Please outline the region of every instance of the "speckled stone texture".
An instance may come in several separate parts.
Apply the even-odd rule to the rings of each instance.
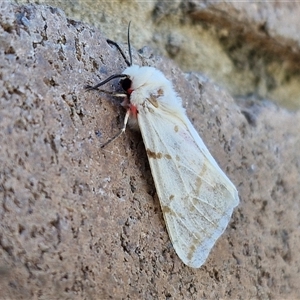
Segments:
[[[111,1],[99,0],[70,1],[60,0],[37,0],[33,2],[44,3],[63,9],[68,17],[77,20],[92,24],[108,37],[119,42],[127,41],[127,23],[131,21],[131,29],[132,44],[137,48],[151,46],[155,53],[169,57],[179,65],[182,70],[203,73],[235,97],[246,97],[252,94],[261,99],[269,99],[291,109],[300,108],[300,24],[299,20],[300,10],[300,1],[259,1],[245,0],[241,1],[211,0],[179,0],[173,1],[151,0],[147,1],[135,0],[130,1],[118,0]],[[13,0],[19,3],[29,0]]]
[[[30,5],[20,6],[2,3],[0,7],[0,198],[0,299],[298,299],[300,294],[299,282],[300,244],[299,217],[300,171],[300,113],[290,112],[271,103],[258,101],[236,102],[224,91],[197,73],[184,74],[169,60],[154,56],[150,48],[143,48],[139,53],[133,49],[134,63],[154,66],[162,70],[173,83],[182,98],[190,118],[213,155],[237,187],[241,200],[224,235],[218,241],[204,266],[198,270],[186,267],[175,254],[167,234],[140,133],[129,131],[104,149],[99,146],[117,132],[122,126],[124,111],[118,99],[96,92],[84,92],[83,85],[96,83],[112,74],[121,72],[126,65],[116,49],[106,43],[106,37],[99,31],[85,24],[67,19],[61,10],[51,7]],[[119,89],[118,79],[105,86],[109,90]]]

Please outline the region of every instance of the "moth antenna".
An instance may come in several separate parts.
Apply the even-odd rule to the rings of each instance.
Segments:
[[[109,39],[106,40],[108,44],[111,44],[115,46],[118,50],[122,56],[125,61],[125,64],[126,62],[127,66],[131,66],[132,64],[132,55],[131,51],[130,36],[130,26],[131,22],[130,20],[128,27],[128,47],[129,57],[130,61],[128,61],[123,51],[117,43]]]
[[[130,36],[130,28],[131,20],[128,25],[128,49],[130,61],[130,67],[132,64],[132,55],[131,51]]]
[[[112,80],[112,79],[119,78],[129,77],[125,74],[116,74],[114,75],[113,75],[102,81],[98,84],[94,86],[87,85],[84,87],[87,91],[91,90],[95,90],[99,87]]]
[[[128,65],[126,66],[131,66],[131,64],[127,59],[123,51],[117,43],[109,39],[106,40],[108,44],[111,44],[115,46],[118,50],[122,56],[125,61],[125,63]]]

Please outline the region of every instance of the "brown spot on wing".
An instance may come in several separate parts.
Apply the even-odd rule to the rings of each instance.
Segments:
[[[169,200],[172,201],[173,200],[175,196],[174,195],[170,195]]]
[[[149,149],[146,149],[146,151],[149,159],[150,158],[157,159],[161,159],[162,157],[162,153],[158,152],[159,153],[154,152]]]
[[[157,95],[161,96],[165,94],[164,93],[162,89],[160,89],[157,91]]]
[[[159,106],[157,98],[158,98],[157,95],[151,94],[149,98],[148,99],[151,104],[155,107],[158,108]]]
[[[194,205],[191,205],[190,210],[191,212],[192,210],[192,212],[196,210],[196,206],[198,205],[199,201],[198,199],[194,198],[192,198],[192,204]]]
[[[177,125],[174,126],[174,131],[177,132],[178,132],[179,129]]]
[[[191,260],[196,249],[196,248],[195,244],[192,244],[189,249],[188,255],[187,256],[188,260]]]
[[[161,208],[163,213],[165,214],[169,214],[173,216],[176,216],[175,212],[168,206],[162,206]]]
[[[177,218],[181,218],[181,219],[185,217],[179,212],[177,211],[174,211],[171,207],[166,205],[162,205],[161,207],[163,214],[170,215]]]
[[[192,243],[191,244],[189,248],[189,250],[187,256],[187,257],[190,261],[194,255],[196,251],[198,246],[199,246],[199,243],[201,239],[199,235],[197,234],[196,233],[193,237]]]
[[[195,187],[197,191],[199,191],[201,187],[202,183],[202,178],[204,174],[205,174],[207,170],[207,166],[205,162],[205,160],[202,167],[202,168],[196,180]]]
[[[158,98],[164,95],[164,93],[163,89],[158,89],[155,93],[151,93],[149,98],[148,99],[151,104],[155,107],[158,108],[159,106]]]
[[[149,158],[160,159],[164,156],[165,158],[169,159],[173,158],[168,154],[163,155],[161,152],[156,153],[156,152],[149,150],[151,149],[146,149],[147,154]]]

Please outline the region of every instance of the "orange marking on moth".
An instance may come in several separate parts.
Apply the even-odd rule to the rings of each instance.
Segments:
[[[133,105],[130,103],[129,106],[130,111],[131,115],[132,116],[136,118],[138,113],[137,107]]]

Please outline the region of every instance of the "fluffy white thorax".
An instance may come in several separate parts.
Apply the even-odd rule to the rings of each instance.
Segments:
[[[138,106],[144,103],[145,99],[149,99],[150,96],[161,94],[157,99],[160,105],[167,110],[172,111],[176,111],[182,113],[185,111],[182,106],[182,101],[173,88],[172,83],[165,77],[163,73],[154,67],[133,65],[127,68],[122,73],[128,75],[132,83],[131,88],[132,92],[130,100],[132,104]]]

